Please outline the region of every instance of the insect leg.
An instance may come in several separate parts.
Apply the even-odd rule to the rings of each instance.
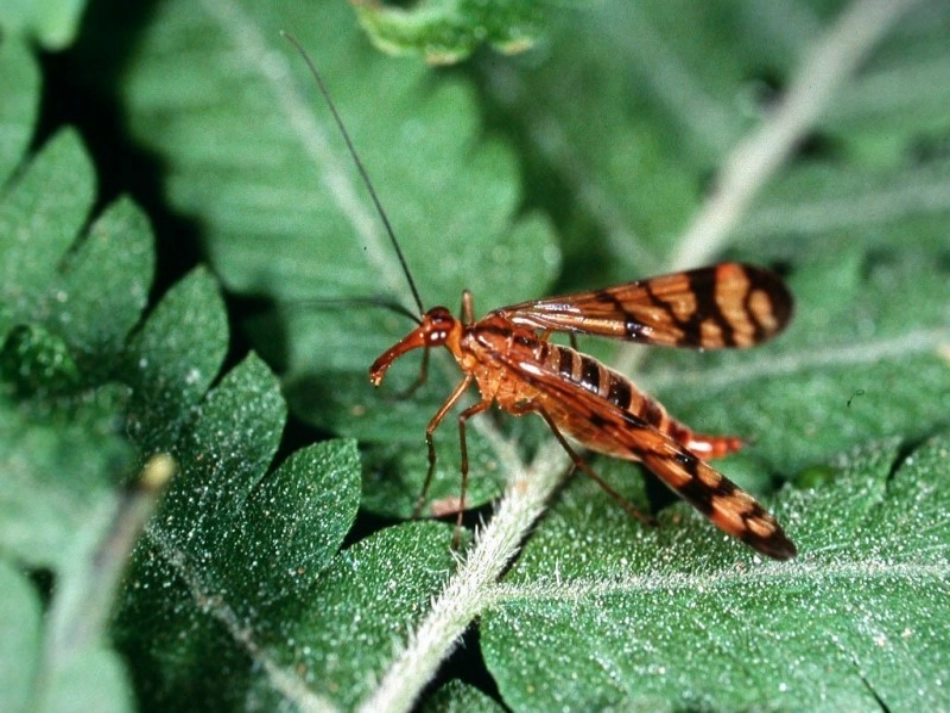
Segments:
[[[469,466],[467,448],[466,423],[468,419],[483,412],[492,405],[492,399],[484,399],[465,410],[458,416],[461,458],[461,480],[460,499],[455,531],[453,537],[453,548],[458,548],[460,543],[460,534],[466,499]]]
[[[642,523],[648,525],[656,525],[652,517],[641,512],[605,481],[580,457],[564,437],[554,420],[545,409],[535,404],[528,410],[533,410],[543,418],[562,447],[570,457],[575,467],[582,471],[597,483],[604,491],[618,502],[627,513]]]
[[[413,511],[413,519],[418,518],[424,505],[435,469],[436,461],[436,454],[433,437],[434,432],[438,427],[448,412],[458,401],[474,380],[474,376],[466,374],[428,423],[425,436],[428,452],[428,469],[424,484]]]

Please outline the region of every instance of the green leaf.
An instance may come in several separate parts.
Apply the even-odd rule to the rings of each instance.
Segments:
[[[427,713],[499,713],[504,710],[502,706],[481,692],[475,687],[463,684],[457,680],[453,680],[438,689],[427,701],[423,709]]]
[[[210,705],[241,708],[250,700],[269,707],[282,700],[300,706],[328,703],[324,696],[352,703],[369,685],[364,671],[381,669],[393,656],[389,644],[416,622],[451,569],[448,528],[429,524],[392,529],[336,554],[357,510],[359,469],[354,444],[333,440],[300,452],[263,479],[268,454],[251,452],[256,440],[248,433],[267,431],[275,415],[275,383],[265,377],[259,362],[249,361],[229,375],[202,406],[191,439],[205,464],[178,480],[150,529],[131,575],[117,635],[139,671],[152,672],[140,688],[151,703],[180,710],[205,709]],[[234,442],[221,437],[224,426],[234,432]],[[232,468],[220,465],[233,459]]]
[[[0,399],[0,458],[5,486],[0,492],[0,536],[4,549],[31,566],[56,570],[64,566],[72,552],[70,545],[82,524],[96,517],[111,501],[112,490],[120,475],[131,466],[133,459],[129,446],[116,431],[128,395],[124,388],[114,384],[79,393],[75,398],[52,405],[44,403],[17,403],[5,398]]]
[[[82,0],[7,0],[0,9],[0,24],[8,31],[34,37],[48,50],[60,50],[72,44],[78,31],[82,14],[86,3]]]
[[[410,518],[413,514],[421,489],[420,475],[424,475],[428,469],[427,452],[423,437],[417,429],[413,444],[385,444],[365,449],[364,499],[362,505],[373,512],[392,517]],[[445,433],[440,433],[436,441],[437,464],[427,497],[427,512],[455,512],[460,493],[459,442],[455,430],[446,429]],[[468,453],[470,469],[479,475],[468,483],[466,499],[470,507],[485,503],[496,497],[503,487],[504,470],[495,452],[481,439],[471,438]]]
[[[590,488],[574,488],[547,519],[548,527],[530,542],[516,570],[497,589],[494,607],[482,617],[482,645],[506,703],[516,709],[611,707],[636,710],[775,708],[800,709],[817,705],[826,710],[864,709],[881,703],[893,711],[917,705],[936,710],[948,703],[940,674],[948,665],[950,530],[942,514],[949,504],[939,484],[946,479],[950,437],[945,435],[902,457],[892,445],[866,449],[837,460],[827,482],[807,492],[785,492],[776,501],[776,511],[795,533],[804,556],[791,563],[767,564],[716,536],[701,518],[678,505],[676,513],[664,513],[660,531],[629,533],[636,525]],[[622,556],[616,545],[625,539],[629,544]]]
[[[125,379],[135,387],[128,419],[128,427],[145,452],[158,450],[178,441],[180,428],[191,418],[191,409],[204,395],[221,368],[228,346],[227,320],[222,299],[216,281],[203,269],[199,268],[172,287],[151,313],[148,319],[129,341],[123,372]]]
[[[5,334],[15,322],[42,316],[45,298],[55,302],[55,295],[49,293],[62,260],[74,241],[92,205],[94,186],[92,169],[77,134],[71,130],[64,130],[46,144],[17,181],[4,192],[0,204],[0,298],[0,334]]]
[[[61,670],[46,693],[41,710],[45,713],[75,713],[92,710],[108,713],[121,713],[136,710],[123,662],[114,651],[104,647],[85,651]]]
[[[251,357],[236,368],[210,393],[201,410],[201,417],[182,441],[178,456],[185,464],[197,464],[197,468],[189,467],[178,476],[174,487],[166,496],[163,508],[170,518],[190,525],[182,529],[172,528],[163,536],[163,546],[173,551],[188,546],[199,560],[210,559],[235,514],[264,475],[276,451],[285,418],[285,407],[273,376],[257,358]],[[208,478],[217,475],[214,489],[209,489]],[[205,522],[205,527],[195,530],[194,521]]]
[[[487,3],[470,0],[426,0],[406,9],[371,3],[356,3],[355,7],[364,28],[378,48],[396,54],[420,54],[429,62],[439,64],[456,62],[467,57],[482,44],[488,43],[505,53],[514,53],[527,50],[534,44],[541,30],[544,13],[539,3],[528,0],[496,0]]]
[[[115,369],[122,356],[127,335],[141,315],[153,273],[152,235],[142,214],[130,201],[120,200],[105,209],[86,232],[82,231],[93,193],[91,164],[74,132],[64,131],[49,141],[0,196],[0,248],[5,264],[0,290],[4,297],[0,328],[0,459],[5,480],[0,499],[0,542],[5,553],[21,567],[44,572],[54,585],[44,602],[34,604],[44,617],[30,616],[18,599],[14,604],[24,627],[34,626],[42,644],[13,653],[23,665],[11,671],[11,710],[130,710],[132,697],[123,663],[107,642],[103,630],[129,541],[135,537],[155,495],[117,490],[117,483],[133,469],[134,449],[121,433],[130,388],[117,382]],[[27,631],[7,631],[15,643]]]
[[[5,187],[15,168],[21,160],[30,138],[38,110],[40,82],[39,70],[24,42],[2,36],[0,40],[0,96],[4,97],[0,112],[0,132],[4,139],[0,142],[0,190]]]
[[[38,594],[28,579],[5,559],[0,561],[0,592],[3,592],[4,605],[0,611],[0,660],[4,661],[0,669],[0,705],[4,710],[13,711],[25,710],[30,696],[30,685],[36,672],[35,668],[40,649],[42,622],[42,609]]]
[[[217,473],[221,491],[203,547],[244,555],[239,568],[222,567],[222,581],[246,603],[255,594],[262,628],[278,626],[270,617],[304,608],[298,582],[308,584],[329,564],[350,527],[358,503],[357,466],[354,448],[322,446],[296,455],[266,483],[261,482],[282,434],[286,407],[271,373],[254,357],[205,399],[227,349],[227,327],[221,297],[212,279],[200,270],[173,287],[130,341],[129,335],[141,318],[152,277],[154,259],[148,222],[130,201],[122,199],[104,209],[85,233],[81,229],[92,203],[92,170],[75,133],[66,130],[53,138],[7,188],[0,202],[0,249],[4,258],[0,408],[0,455],[6,480],[0,504],[0,542],[22,567],[48,572],[55,586],[46,607],[42,650],[20,653],[29,669],[10,689],[18,705],[38,710],[129,710],[131,698],[123,663],[105,643],[102,627],[125,553],[138,532],[135,482],[119,490],[119,481],[129,479],[136,458],[124,432],[146,453],[161,450],[175,452],[181,471],[167,498],[166,511],[190,506],[201,474]],[[123,611],[149,603],[138,591],[125,589]],[[244,509],[252,515],[238,532],[227,514]],[[318,466],[333,480],[325,488],[315,487],[311,476]],[[147,592],[162,593],[165,580],[148,582]],[[197,512],[182,521],[189,528],[208,513]],[[310,501],[318,504],[319,519],[300,507]],[[161,647],[148,641],[152,653],[164,664]],[[15,643],[26,630],[8,633]],[[132,640],[148,628],[133,627]]]
[[[0,290],[4,297],[0,315],[0,374],[3,378],[0,407],[3,412],[0,455],[9,480],[0,504],[0,526],[5,547],[32,566],[59,570],[66,563],[76,531],[111,505],[112,488],[120,474],[131,467],[132,451],[118,430],[129,395],[127,387],[110,381],[109,365],[117,362],[128,332],[140,316],[153,271],[152,236],[139,210],[126,200],[107,208],[83,237],[78,234],[91,204],[92,169],[76,134],[66,130],[52,139],[0,197],[0,248],[4,269]]]
[[[154,259],[150,227],[143,213],[129,199],[119,199],[96,218],[86,234],[77,240],[79,231],[91,207],[95,188],[89,160],[76,133],[66,129],[49,141],[0,200],[0,256],[3,266],[0,288],[4,306],[0,307],[0,336],[18,322],[38,320],[63,338],[82,368],[104,376],[114,368],[127,336],[142,314],[154,271]]]
[[[336,702],[346,708],[351,708],[374,689],[374,683],[365,677],[365,671],[384,671],[394,657],[392,642],[402,640],[416,628],[428,610],[432,598],[443,586],[454,568],[454,559],[448,545],[451,540],[450,528],[434,523],[414,523],[388,529],[345,550],[331,563],[322,582],[312,592],[312,599],[299,625],[293,629],[294,639],[300,637],[286,663],[306,666]]]
[[[195,650],[206,663],[207,681],[219,685],[235,665],[247,676],[242,694],[270,701],[312,697],[292,662],[294,642],[313,640],[304,651],[333,650],[335,620],[312,625],[313,588],[325,579],[353,522],[359,498],[357,457],[353,443],[328,442],[292,455],[280,469],[267,473],[283,432],[286,408],[274,376],[252,355],[207,395],[227,349],[227,326],[221,297],[211,276],[199,269],[171,288],[135,334],[150,286],[153,258],[148,224],[130,201],[121,200],[106,209],[77,240],[91,192],[88,159],[71,132],[53,139],[5,195],[0,209],[5,220],[0,243],[18,269],[7,273],[3,288],[11,297],[0,361],[2,380],[0,451],[8,480],[0,504],[0,541],[22,566],[49,571],[55,583],[44,626],[44,650],[28,660],[39,683],[27,692],[30,707],[50,711],[65,709],[127,710],[131,699],[123,663],[104,643],[102,627],[115,583],[138,528],[128,520],[136,483],[116,489],[131,473],[134,456],[124,431],[142,452],[171,451],[180,468],[123,589],[116,636],[126,654],[176,682],[179,663]],[[395,541],[411,565],[402,588],[418,618],[451,565],[445,528],[426,525]],[[359,607],[368,624],[388,620],[370,611],[382,601],[376,589],[393,581],[376,579]],[[143,698],[195,703],[193,684],[173,692],[141,690]],[[208,635],[182,642],[174,625],[184,620]],[[435,552],[442,569],[430,562],[420,571],[419,547]],[[334,577],[348,593],[352,557]],[[387,607],[388,617],[404,628],[408,619]],[[371,635],[390,641],[393,624]],[[357,602],[336,593],[338,608]],[[363,677],[362,666],[346,673],[354,681]],[[211,642],[219,656],[204,653]]]
[[[133,425],[140,441],[172,449],[181,469],[140,547],[123,593],[115,635],[137,673],[151,672],[139,685],[139,693],[152,704],[179,709],[238,706],[248,701],[322,702],[323,690],[311,693],[294,662],[304,652],[333,651],[340,638],[337,620],[323,621],[318,635],[332,638],[321,645],[307,623],[314,606],[322,610],[313,588],[321,586],[353,521],[359,497],[357,456],[353,443],[329,442],[298,452],[272,473],[268,471],[284,426],[285,407],[274,378],[258,358],[251,356],[227,375],[205,398],[202,392],[218,366],[225,344],[220,299],[207,275],[200,270],[172,288],[130,343],[127,370],[138,387]],[[413,593],[428,580],[415,570],[404,586]],[[431,580],[414,601],[424,603],[433,595]],[[350,567],[336,577],[351,592]],[[443,528],[434,528],[443,535],[437,552],[445,553],[448,539]],[[369,623],[381,618],[365,612],[353,615]],[[365,670],[358,666],[348,674],[357,679]],[[372,605],[387,602],[374,594]]]
[[[96,219],[82,243],[61,262],[59,279],[53,282],[51,290],[57,303],[55,318],[59,329],[87,370],[108,373],[110,364],[103,359],[111,354],[116,360],[124,347],[126,337],[141,317],[153,278],[155,257],[149,223],[139,208],[128,199],[119,199]]]

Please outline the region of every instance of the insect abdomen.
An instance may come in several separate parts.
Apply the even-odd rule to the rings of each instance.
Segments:
[[[605,366],[593,358],[566,347],[552,345],[548,356],[549,362],[565,380],[572,382],[597,395],[625,411],[634,415],[660,430],[666,432],[671,421],[662,406],[635,387],[629,379]]]
[[[740,449],[744,444],[741,439],[727,436],[711,436],[697,433],[670,417],[660,404],[637,388],[630,379],[608,368],[593,358],[566,347],[549,345],[550,351],[545,355],[550,369],[555,369],[563,379],[576,384],[669,436],[698,456],[705,458],[719,458]]]

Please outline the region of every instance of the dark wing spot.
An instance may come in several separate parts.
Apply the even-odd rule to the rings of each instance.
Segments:
[[[697,476],[697,472],[700,461],[697,457],[686,451],[682,451],[675,454],[674,458],[677,463],[682,466],[687,473],[695,479]]]
[[[709,516],[715,508],[715,500],[731,498],[737,490],[737,486],[727,479],[719,477],[714,484],[709,482],[710,478],[702,478],[699,472],[701,460],[693,455],[685,452],[676,455],[676,459],[691,476],[690,480],[676,489],[679,494],[704,515]],[[707,476],[712,473],[708,468],[705,472]]]
[[[794,309],[794,298],[782,280],[769,271],[754,268],[746,267],[746,275],[750,282],[750,286],[744,305],[751,319],[756,325],[756,340],[760,341],[776,332],[781,330],[790,320]],[[760,322],[758,312],[751,307],[751,301],[757,297],[761,299],[762,294],[768,298],[770,316],[775,322],[777,329],[768,329]]]
[[[721,311],[717,298],[717,279],[696,279],[697,275],[690,278],[690,289],[695,295],[697,308],[691,317],[688,326],[684,325],[684,329],[695,338],[695,343],[702,343],[703,323],[707,322],[719,327],[719,337],[723,345],[732,346],[736,344],[732,325]]]
[[[778,528],[765,538],[749,531],[741,539],[758,551],[774,559],[781,561],[787,560],[793,558],[797,555],[797,549],[794,543],[790,541],[782,530]]]
[[[608,290],[604,289],[600,289],[593,293],[596,300],[605,304],[609,304],[622,311],[622,305],[618,299]]]

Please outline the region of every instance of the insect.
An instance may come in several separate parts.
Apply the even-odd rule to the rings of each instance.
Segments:
[[[573,449],[568,438],[595,452],[642,463],[722,530],[766,555],[779,560],[791,558],[797,551],[776,520],[752,497],[704,461],[737,451],[744,443],[740,438],[698,434],[671,418],[661,405],[639,390],[631,380],[577,350],[548,341],[553,332],[608,336],[646,344],[709,349],[750,347],[771,338],[785,327],[792,314],[792,296],[778,276],[762,268],[736,263],[722,264],[578,294],[527,302],[495,310],[476,322],[471,292],[463,292],[461,319],[442,306],[425,311],[418,326],[376,360],[370,369],[370,382],[379,386],[392,362],[411,350],[447,347],[464,375],[425,428],[430,467],[424,490],[431,479],[435,460],[433,433],[473,383],[482,398],[458,415],[462,452],[463,494],[468,468],[465,444],[465,422],[495,405],[516,416],[532,413],[541,416],[577,467],[593,478],[615,498],[622,500]]]
[[[536,414],[544,420],[575,466],[591,477],[634,516],[647,520],[597,475],[570,443],[613,457],[640,462],[723,531],[770,557],[781,561],[795,556],[797,550],[775,519],[754,498],[705,462],[742,448],[741,438],[700,434],[671,418],[660,404],[638,389],[630,379],[572,348],[551,343],[550,335],[561,332],[616,338],[651,345],[705,349],[744,348],[760,344],[782,331],[793,314],[793,297],[779,276],[765,269],[740,263],[726,263],[581,293],[526,302],[497,309],[476,321],[471,292],[463,291],[460,319],[443,306],[425,310],[405,258],[375,191],[318,72],[298,44],[313,73],[381,217],[408,282],[420,316],[401,309],[418,323],[414,330],[376,359],[368,371],[371,384],[380,387],[391,364],[410,351],[424,349],[422,380],[430,349],[445,346],[457,362],[463,376],[425,428],[429,467],[417,510],[424,500],[435,469],[434,432],[474,384],[481,400],[458,413],[462,477],[459,519],[464,506],[468,472],[466,423],[495,405],[514,416]]]

